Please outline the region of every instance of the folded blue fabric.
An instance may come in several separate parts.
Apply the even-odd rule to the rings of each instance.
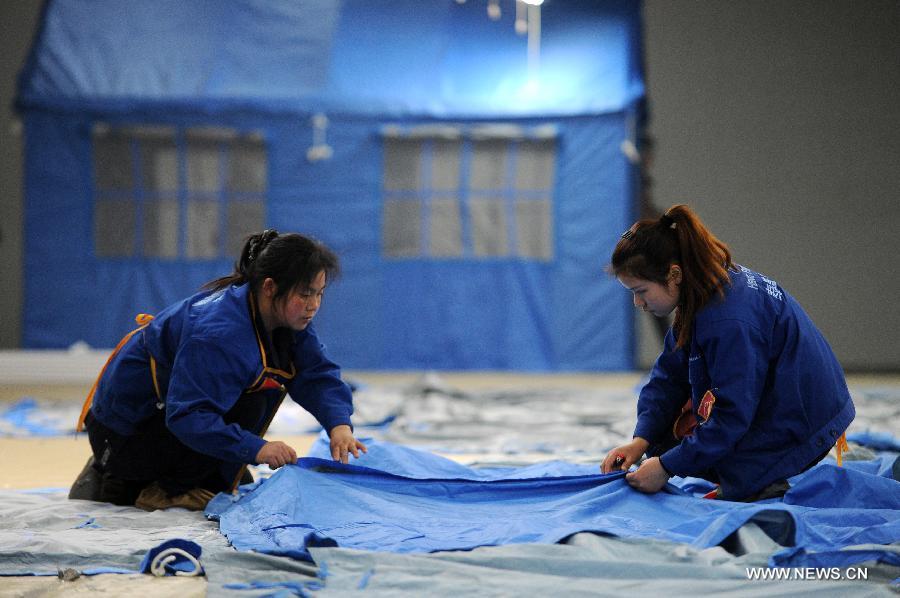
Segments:
[[[631,493],[622,480],[624,474],[494,481],[455,479],[415,480],[364,467],[340,464],[316,458],[303,458],[294,466],[287,466],[219,515],[220,529],[236,548],[291,556],[308,560],[307,547],[313,545],[333,545],[371,550],[403,552],[467,549],[480,545],[521,542],[554,542],[584,529],[581,523],[574,523],[594,494],[599,498],[608,493],[597,489],[618,479],[617,491]]]
[[[203,570],[199,563],[202,550],[201,546],[194,542],[182,539],[168,540],[149,550],[144,557],[140,565],[140,572],[145,573],[150,573],[157,576],[176,575],[185,575],[190,576],[203,575]]]
[[[875,459],[863,461],[844,461],[843,466],[849,469],[872,475],[890,478],[900,482],[900,454],[893,451],[881,451]],[[825,463],[835,463],[832,459],[828,459]]]
[[[900,483],[893,479],[872,474],[849,467],[842,467],[829,463],[821,463],[810,470],[790,479],[791,488],[785,495],[783,500],[785,504],[802,505],[812,507],[839,509],[891,509],[900,511]]]

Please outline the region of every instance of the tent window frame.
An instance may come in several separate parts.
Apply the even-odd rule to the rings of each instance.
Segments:
[[[267,144],[258,132],[243,133],[226,127],[184,127],[149,125],[114,125],[96,122],[92,130],[94,255],[99,259],[145,259],[194,262],[234,258],[239,253],[246,235],[264,229],[267,200],[269,158]]]
[[[555,126],[543,126],[527,130],[517,125],[499,123],[465,128],[451,125],[426,125],[404,129],[392,124],[383,129],[382,256],[390,260],[485,260],[492,259],[549,262],[555,259],[554,193],[558,154],[558,141]]]

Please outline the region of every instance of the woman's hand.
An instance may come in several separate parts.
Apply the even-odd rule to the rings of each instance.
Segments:
[[[617,447],[610,451],[602,463],[601,468],[602,473],[609,473],[616,470],[626,471],[641,458],[649,447],[649,442],[644,439],[636,436],[630,443]]]
[[[339,425],[332,428],[329,434],[330,438],[330,447],[332,458],[336,461],[346,464],[349,459],[349,454],[353,454],[354,458],[359,458],[359,451],[368,452],[364,444],[354,438],[351,428],[347,425]]]
[[[644,461],[636,471],[627,473],[625,477],[627,483],[632,487],[644,493],[654,493],[660,490],[666,484],[670,477],[663,467],[658,457],[654,457]]]
[[[286,464],[291,463],[296,463],[297,459],[296,451],[292,447],[281,441],[270,441],[265,443],[256,456],[255,461],[259,464],[266,463],[271,469],[277,469]]]

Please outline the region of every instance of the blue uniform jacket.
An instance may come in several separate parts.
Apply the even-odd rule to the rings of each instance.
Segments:
[[[634,435],[655,443],[670,435],[673,423],[689,395],[698,424],[693,433],[659,458],[669,474],[694,477],[711,469],[718,473],[723,499],[744,499],[775,481],[794,475],[832,447],[854,418],[855,411],[841,367],[825,339],[795,299],[771,279],[743,267],[730,274],[731,286],[726,286],[724,299],[715,298],[696,314],[690,346],[676,350],[673,332],[670,328],[662,351],[638,399],[638,420]],[[702,409],[701,402],[709,390],[715,401],[707,397]]]
[[[116,354],[99,382],[92,407],[93,417],[119,434],[131,435],[158,409],[165,408],[167,427],[176,437],[193,450],[230,463],[252,463],[265,441],[258,436],[259,429],[275,413],[283,384],[292,398],[313,415],[327,431],[340,424],[350,425],[352,398],[350,387],[340,379],[340,368],[324,355],[322,346],[311,326],[302,331],[282,331],[290,336],[290,354],[278,359],[260,322],[247,284],[213,292],[202,292],[163,310]],[[240,400],[268,400],[267,413],[253,430],[246,430],[235,424],[226,424],[222,417]]]

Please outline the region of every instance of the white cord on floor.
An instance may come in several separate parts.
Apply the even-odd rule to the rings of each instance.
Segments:
[[[191,554],[180,548],[173,547],[163,550],[154,557],[150,564],[150,572],[157,577],[162,577],[166,575],[166,566],[181,557],[187,559],[195,568],[191,571],[175,571],[175,576],[195,576],[202,575],[203,571],[199,561]]]

